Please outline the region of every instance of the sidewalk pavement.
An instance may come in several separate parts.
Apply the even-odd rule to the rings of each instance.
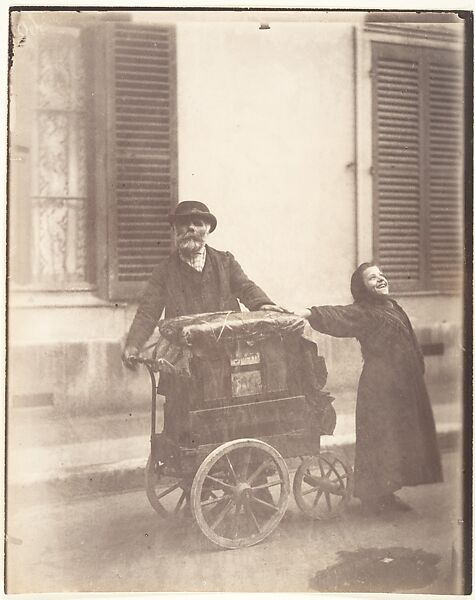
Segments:
[[[9,494],[18,502],[40,502],[51,497],[51,492],[60,497],[68,498],[97,493],[112,493],[144,487],[144,469],[150,449],[150,412],[142,412],[84,417],[68,417],[56,413],[53,407],[37,409],[19,409],[9,412],[7,434],[7,482]],[[430,391],[440,447],[445,448],[460,444],[462,429],[463,409],[460,397],[452,397],[445,387],[434,386]],[[355,392],[345,392],[336,396],[334,405],[337,413],[337,425],[333,436],[322,436],[322,449],[337,449],[346,453],[352,453],[355,439],[354,418]],[[162,410],[157,410],[157,432],[162,429]]]

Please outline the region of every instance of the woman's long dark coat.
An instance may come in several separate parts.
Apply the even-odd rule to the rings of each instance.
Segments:
[[[384,302],[359,302],[346,306],[330,306],[314,307],[309,321],[313,328],[323,333],[339,337],[356,337],[361,345],[364,364],[358,387],[356,411],[355,496],[365,499],[379,497],[393,492],[402,487],[442,481],[442,473],[433,415],[424,379],[424,366],[423,357],[408,317],[401,307],[394,301],[389,299]]]

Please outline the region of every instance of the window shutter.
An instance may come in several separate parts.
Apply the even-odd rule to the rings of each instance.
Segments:
[[[383,44],[373,44],[373,158],[375,205],[374,213],[375,231],[375,255],[393,284],[400,288],[417,287],[421,286],[421,234],[420,225],[421,185],[420,174],[421,158],[420,154],[421,140],[419,107],[420,103],[420,60],[417,53],[406,48]]]
[[[430,258],[432,282],[437,289],[456,289],[461,286],[463,263],[462,191],[463,80],[461,63],[453,53],[434,53],[429,60],[429,145],[428,168],[430,208]]]
[[[460,284],[463,265],[462,189],[462,154],[463,84],[461,57],[458,53],[426,47],[406,47],[393,44],[373,43],[373,104],[374,120],[373,137],[375,254],[397,290],[456,290]]]
[[[175,35],[174,28],[169,26],[146,26],[123,22],[105,24],[104,47],[104,72],[96,71],[96,89],[105,84],[105,97],[101,99],[105,114],[105,140],[98,140],[99,152],[102,156],[106,173],[101,173],[101,160],[96,176],[104,182],[107,204],[104,208],[107,224],[103,232],[107,237],[107,258],[103,258],[107,279],[106,291],[109,299],[135,299],[139,296],[155,265],[171,251],[171,233],[167,218],[172,207],[176,204],[177,188],[176,91]]]

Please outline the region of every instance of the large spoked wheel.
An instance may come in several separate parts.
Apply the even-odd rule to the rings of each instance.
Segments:
[[[258,543],[268,536],[277,526],[285,513],[289,500],[290,486],[288,469],[281,455],[271,446],[259,440],[251,439],[241,439],[225,443],[210,453],[200,466],[194,478],[191,490],[191,508],[193,516],[204,535],[216,545],[227,548],[236,548],[250,546]]]
[[[162,475],[160,466],[156,462],[150,454],[148,459],[145,471],[145,485],[147,497],[151,505],[154,509],[161,517],[168,518],[172,516],[180,517],[184,514],[188,506],[188,502],[190,493],[191,479],[180,479]]]
[[[333,518],[340,514],[345,508],[350,500],[352,491],[353,479],[352,469],[333,453],[327,452],[314,457],[305,458],[294,475],[293,490],[295,499],[298,506],[308,518],[319,520],[325,520]]]

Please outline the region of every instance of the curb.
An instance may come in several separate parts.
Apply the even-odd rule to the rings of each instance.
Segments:
[[[43,480],[23,483],[14,483],[9,486],[7,491],[9,499],[14,498],[14,503],[29,504],[39,504],[52,501],[63,500],[69,501],[94,495],[120,493],[131,491],[144,490],[144,479],[147,456],[142,459],[133,459],[112,463],[96,465],[91,465],[63,472],[59,477],[57,473],[46,474]],[[324,436],[321,445],[322,451],[333,451],[344,455],[349,460],[353,463],[354,447],[355,443],[353,433],[334,437]],[[447,424],[440,428],[437,434],[440,451],[446,451],[461,448],[462,436],[462,431],[459,425]],[[286,459],[291,471],[295,469],[297,458]]]

